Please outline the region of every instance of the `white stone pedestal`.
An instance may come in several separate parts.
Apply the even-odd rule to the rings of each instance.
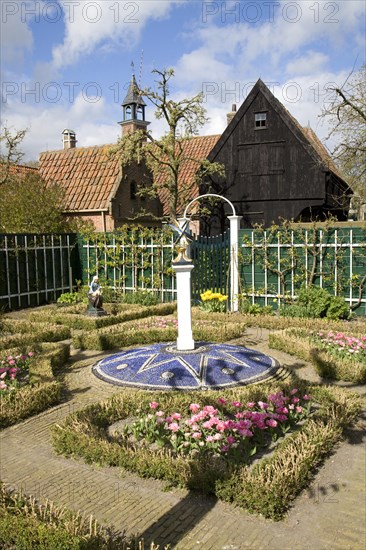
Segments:
[[[178,263],[173,263],[172,268],[176,273],[177,285],[177,302],[178,328],[177,349],[180,351],[194,350],[195,346],[192,334],[191,300],[191,272],[194,266],[191,262],[187,262],[183,260]]]

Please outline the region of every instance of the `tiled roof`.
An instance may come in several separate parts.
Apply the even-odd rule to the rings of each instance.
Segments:
[[[39,161],[40,173],[47,183],[59,183],[65,190],[66,211],[102,210],[108,208],[110,199],[121,180],[122,172],[121,165],[118,155],[108,156],[112,145],[104,145],[85,148],[77,148],[41,153]]]
[[[303,127],[302,131],[305,136],[311,144],[320,158],[322,162],[326,165],[328,169],[334,173],[342,179],[344,179],[342,175],[339,171],[336,165],[328,152],[313,130],[309,127]]]
[[[0,175],[1,179],[8,174],[12,176],[16,176],[18,177],[25,178],[28,174],[32,174],[32,173],[36,174],[38,172],[38,168],[24,165],[16,164],[11,164],[7,165],[7,164],[2,162],[0,165]]]
[[[211,135],[207,136],[201,136],[193,137],[183,142],[184,156],[187,160],[183,164],[179,176],[179,188],[189,190],[190,199],[194,199],[198,196],[199,192],[198,188],[195,184],[195,178],[197,171],[197,163],[193,160],[190,159],[202,160],[206,158],[221,136],[219,135]],[[163,205],[163,211],[164,215],[168,215],[168,203],[169,191],[163,187],[159,193],[159,198]],[[155,179],[155,183],[162,185],[166,182],[167,176],[166,172],[162,170]]]

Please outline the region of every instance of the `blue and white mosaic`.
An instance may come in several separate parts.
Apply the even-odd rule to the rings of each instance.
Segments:
[[[197,343],[194,351],[178,351],[173,343],[167,344],[156,344],[117,353],[101,360],[93,368],[94,374],[105,381],[118,385],[148,389],[175,390],[213,389],[253,383],[271,377],[278,367],[278,363],[271,357],[260,352],[240,346],[210,343]]]

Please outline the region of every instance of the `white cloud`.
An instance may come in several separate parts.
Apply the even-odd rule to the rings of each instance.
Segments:
[[[73,64],[83,55],[92,53],[96,48],[110,47],[111,42],[124,47],[134,45],[138,39],[143,28],[149,19],[160,19],[167,16],[172,5],[176,3],[175,0],[156,0],[127,2],[122,2],[111,0],[96,0],[92,2],[85,0],[81,0],[74,4],[65,0],[60,0],[64,9],[65,37],[64,42],[53,49],[53,62],[57,69]]]
[[[115,143],[120,135],[120,129],[117,123],[117,118],[111,107],[106,104],[104,98],[100,98],[96,103],[87,102],[80,92],[73,104],[58,102],[54,104],[38,104],[23,102],[18,98],[14,101],[9,102],[4,123],[7,127],[15,129],[29,129],[20,149],[25,153],[24,161],[37,160],[40,152],[47,150],[57,150],[62,148],[62,131],[66,128],[70,128],[76,132],[79,147]]]
[[[309,51],[305,55],[295,58],[289,62],[286,66],[286,72],[295,75],[314,74],[312,73],[317,72],[325,66],[329,59],[329,56],[321,52]]]
[[[2,63],[6,62],[12,65],[18,66],[22,64],[25,52],[33,48],[33,36],[28,24],[27,19],[21,15],[20,6],[15,2],[8,2],[1,5],[1,16],[0,43]],[[35,1],[28,1],[21,4],[29,9],[34,8]]]

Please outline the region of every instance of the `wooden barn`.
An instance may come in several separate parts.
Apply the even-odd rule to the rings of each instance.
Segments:
[[[338,172],[328,153],[311,128],[303,128],[276,98],[262,81],[258,80],[256,84],[237,112],[235,105],[228,117],[228,125],[208,156],[210,161],[224,164],[226,171],[226,178],[217,179],[213,178],[201,186],[200,193],[211,191],[226,197],[234,204],[238,215],[242,216],[242,227],[249,227],[259,223],[269,226],[273,222],[277,223],[281,218],[299,221],[309,221],[313,219],[323,219],[331,214],[339,220],[346,220],[352,191]],[[219,205],[216,209],[215,216],[205,224],[205,233],[214,234],[222,231],[226,225],[226,218]]]

